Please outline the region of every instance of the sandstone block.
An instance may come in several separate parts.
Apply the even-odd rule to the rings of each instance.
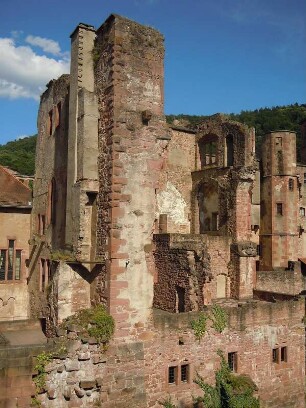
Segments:
[[[91,379],[87,380],[81,380],[79,384],[80,388],[87,389],[91,389],[95,387],[96,385],[96,380],[94,379]]]
[[[80,365],[78,361],[74,360],[68,360],[65,364],[65,368],[67,372],[76,371],[78,371],[80,369]]]
[[[80,387],[75,387],[74,389],[77,396],[80,398],[84,397],[85,393],[85,392],[84,390],[79,388]]]

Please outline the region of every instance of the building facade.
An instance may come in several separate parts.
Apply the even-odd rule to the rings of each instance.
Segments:
[[[103,303],[116,321],[115,335],[103,359],[94,359],[95,351],[86,346],[89,357],[85,365],[80,358],[76,370],[51,370],[47,386],[57,388],[56,396],[49,391],[42,397],[46,407],[91,406],[94,396],[106,407],[158,407],[160,401],[170,395],[180,408],[192,406],[192,397],[201,391],[193,381],[197,372],[212,383],[219,364],[217,350],[222,349],[235,372],[249,375],[256,384],[263,407],[304,407],[305,337],[303,319],[305,312],[303,293],[306,255],[305,232],[306,166],[296,163],[295,133],[285,131],[272,133],[265,136],[261,163],[255,159],[255,131],[218,114],[207,119],[195,129],[167,125],[164,116],[163,68],[164,48],[162,35],[158,31],[112,14],[99,29],[81,23],[71,35],[71,73],[49,83],[40,103],[32,220],[31,255],[29,259],[29,286],[31,315],[45,320],[47,334],[54,335],[58,326],[65,318],[79,310]],[[227,327],[222,334],[210,327],[201,342],[196,339],[190,322],[202,311],[211,313],[216,303],[225,310],[229,318]],[[94,392],[80,393],[80,377],[86,375],[97,385]]]

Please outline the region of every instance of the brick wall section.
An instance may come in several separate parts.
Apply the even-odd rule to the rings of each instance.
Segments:
[[[201,310],[204,305],[211,304],[212,300],[218,298],[218,276],[223,275],[225,280],[224,297],[229,296],[232,282],[230,281],[228,271],[228,264],[230,260],[230,238],[216,235],[155,234],[154,239],[155,245],[154,256],[156,271],[156,277],[154,287],[154,298],[153,303],[154,307],[171,312],[177,312],[178,304],[178,298],[177,287],[185,289],[185,311],[190,311]]]
[[[31,397],[35,395],[35,388],[32,381],[33,367],[33,357],[45,351],[45,346],[29,346],[27,347],[0,347],[0,406],[5,408],[8,407],[28,408],[31,404]]]
[[[303,286],[301,270],[301,266],[300,262],[294,262],[294,270],[284,270],[280,269],[273,271],[257,271],[256,278],[256,290],[260,290],[280,293],[285,294],[299,294]]]

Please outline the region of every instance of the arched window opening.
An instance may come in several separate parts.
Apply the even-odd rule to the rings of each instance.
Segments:
[[[199,142],[199,151],[200,155],[201,165],[202,169],[205,166],[217,164],[217,136],[213,136],[208,138],[205,137],[205,140],[201,139]]]

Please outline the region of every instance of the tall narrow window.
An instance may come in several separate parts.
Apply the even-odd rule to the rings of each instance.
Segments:
[[[287,362],[287,347],[285,346],[283,347],[281,347],[281,362]]]
[[[282,203],[277,203],[276,206],[276,211],[277,215],[283,215],[283,207]]]
[[[278,348],[274,348],[272,351],[272,362],[274,363],[278,363],[279,361],[279,350]]]
[[[212,231],[217,231],[219,228],[219,216],[218,212],[213,212],[212,215]]]
[[[56,119],[55,126],[57,129],[60,125],[61,121],[61,102],[59,102],[56,106]]]
[[[0,281],[4,281],[6,278],[6,266],[7,250],[1,249],[0,252]]]
[[[45,290],[46,282],[46,261],[45,259],[41,259],[40,272],[41,270],[41,291],[43,291]]]
[[[16,250],[15,261],[15,280],[20,280],[21,268],[21,255],[22,251],[20,250]]]
[[[306,173],[304,173],[304,184],[306,184]]]
[[[178,368],[177,366],[173,366],[168,368],[168,383],[171,384],[175,384],[177,381],[177,372]]]
[[[228,354],[228,365],[231,371],[233,372],[237,372],[237,352],[231,352],[229,353]]]
[[[14,247],[15,241],[13,240],[9,240],[8,255],[8,267],[7,276],[7,280],[12,280],[13,278],[14,260]]]
[[[233,142],[233,137],[232,135],[228,135],[226,138],[226,166],[233,166],[234,164],[234,159]]]
[[[208,139],[202,140],[199,141],[199,149],[200,153],[201,167],[208,165],[216,164],[217,162],[217,137],[215,136],[209,136]]]
[[[291,177],[288,182],[288,186],[290,191],[293,191],[294,189],[294,181]]]
[[[185,312],[185,288],[177,286],[176,287],[176,309],[178,313],[182,313]]]
[[[48,132],[49,136],[52,135],[53,127],[53,110],[51,110],[48,115]]]
[[[181,365],[181,382],[188,382],[189,380],[189,364],[183,364],[185,365]]]

